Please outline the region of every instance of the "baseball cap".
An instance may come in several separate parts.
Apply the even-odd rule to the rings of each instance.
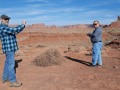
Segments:
[[[12,19],[10,17],[4,14],[5,15],[1,15],[0,18],[6,20]]]

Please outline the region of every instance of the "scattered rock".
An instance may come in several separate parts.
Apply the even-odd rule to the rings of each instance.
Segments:
[[[64,53],[67,53],[69,51],[64,51]]]
[[[70,47],[68,47],[68,52],[72,51]]]

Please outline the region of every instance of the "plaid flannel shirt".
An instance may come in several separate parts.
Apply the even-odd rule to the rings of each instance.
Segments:
[[[10,27],[6,25],[2,24],[0,26],[0,38],[2,43],[2,47],[3,53],[6,53],[8,51],[14,51],[14,52],[18,50],[17,40],[16,39],[16,35],[14,35],[22,31],[25,27],[25,25],[23,25],[23,24],[13,28],[14,27]]]

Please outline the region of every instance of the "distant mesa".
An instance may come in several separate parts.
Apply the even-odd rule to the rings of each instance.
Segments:
[[[49,26],[44,24],[45,23],[39,23],[37,24],[27,25],[27,28],[38,28],[47,29],[45,28],[52,29],[57,29],[61,28],[68,29],[84,29],[82,28],[86,29],[89,28],[93,28],[92,24],[75,24],[71,25],[59,26],[53,25]],[[109,25],[100,25],[104,28],[107,28],[105,27],[110,28],[120,28],[120,16],[118,16],[117,20],[113,22]],[[10,25],[14,27],[15,26],[17,25]]]
[[[89,24],[77,24],[73,25],[69,25],[63,26],[63,28],[70,29],[75,29],[86,28],[90,28],[92,26]]]
[[[45,27],[45,24],[44,23],[41,23],[37,24],[32,24],[31,27]]]
[[[38,23],[40,24],[36,24],[28,25],[27,28],[38,28],[47,29],[45,28],[54,29],[58,29],[62,28],[67,29],[80,29],[83,28],[81,29],[86,28],[92,28],[92,25],[88,24],[76,24],[72,25],[58,26],[54,25],[48,26],[43,23]]]
[[[54,25],[48,26],[43,23],[40,23],[36,24],[28,25],[28,28],[38,28],[47,29],[45,28],[52,29],[57,29],[61,28],[68,29],[80,29],[87,28],[85,29],[89,28],[93,28],[94,27],[90,24],[75,24],[71,25],[59,26]],[[120,28],[120,16],[118,16],[116,21],[113,22],[109,25],[101,25],[103,28],[107,28],[105,27],[110,28]]]

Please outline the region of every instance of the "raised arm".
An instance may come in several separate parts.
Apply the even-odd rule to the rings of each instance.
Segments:
[[[10,27],[6,26],[0,27],[0,28],[2,31],[2,33],[9,34],[16,34],[22,31],[25,27],[25,25],[23,24],[21,25],[20,25],[16,27]]]
[[[25,27],[26,21],[23,21],[21,25],[19,25],[16,27],[3,26],[0,27],[1,31],[1,33],[6,34],[16,34],[22,31]]]

